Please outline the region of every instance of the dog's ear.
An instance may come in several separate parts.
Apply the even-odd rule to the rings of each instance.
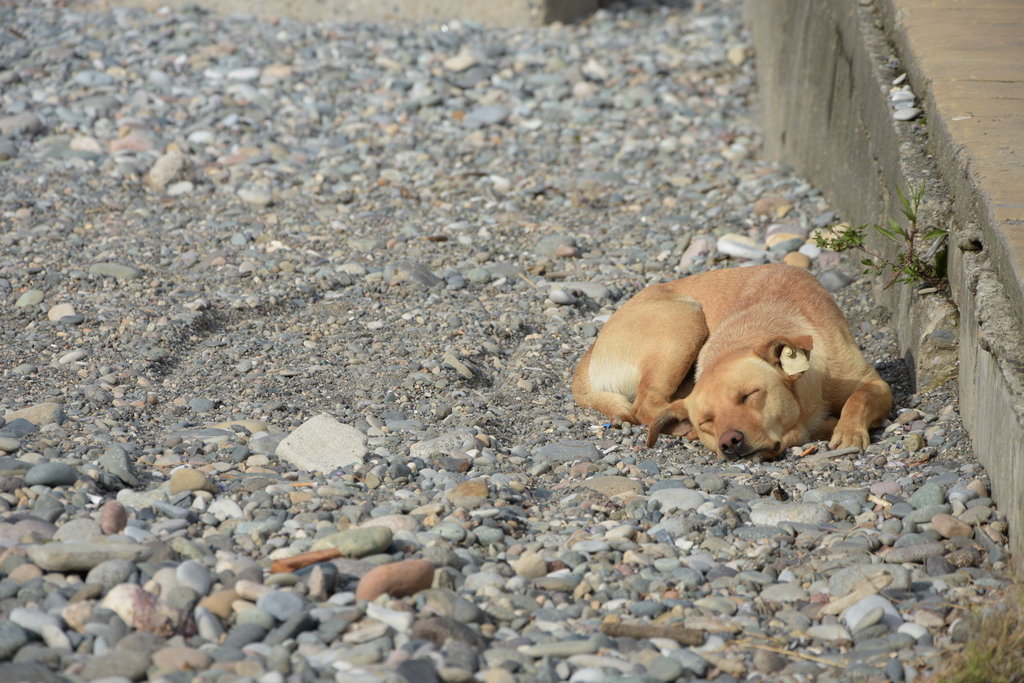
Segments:
[[[659,436],[664,433],[683,437],[693,441],[697,438],[696,431],[689,419],[683,400],[680,399],[672,402],[668,408],[650,425],[646,444],[648,448],[652,448],[656,443]]]
[[[799,378],[809,367],[809,356],[814,342],[808,334],[794,337],[773,339],[758,350],[758,355],[768,362],[781,368],[784,373],[792,380]]]

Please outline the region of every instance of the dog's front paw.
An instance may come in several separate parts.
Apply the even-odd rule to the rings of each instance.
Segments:
[[[857,425],[844,426],[841,422],[836,426],[829,443],[830,450],[834,450],[853,447],[856,448],[863,453],[870,444],[870,437],[868,431],[861,426]]]
[[[624,423],[632,426],[641,424],[641,421],[632,414],[627,412],[623,412],[609,417],[610,425],[615,428],[621,427]]]

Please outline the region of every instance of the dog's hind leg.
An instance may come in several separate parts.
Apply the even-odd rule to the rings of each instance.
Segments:
[[[641,424],[631,411],[631,402],[625,395],[609,391],[595,391],[591,385],[590,376],[590,365],[593,348],[592,346],[580,360],[575,372],[572,385],[574,398],[579,406],[596,409],[610,419],[612,424],[617,426],[622,423],[628,423],[632,425]]]

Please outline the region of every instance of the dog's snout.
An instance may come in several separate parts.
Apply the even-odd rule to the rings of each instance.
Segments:
[[[734,457],[739,451],[744,439],[744,434],[737,430],[731,430],[722,434],[719,439],[719,446],[721,451],[724,455]]]

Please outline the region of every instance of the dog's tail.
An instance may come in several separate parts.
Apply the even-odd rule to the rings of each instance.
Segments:
[[[682,399],[671,402],[650,425],[646,444],[648,448],[652,448],[662,433],[680,436],[692,440],[697,438],[696,431],[689,419],[684,401]]]

